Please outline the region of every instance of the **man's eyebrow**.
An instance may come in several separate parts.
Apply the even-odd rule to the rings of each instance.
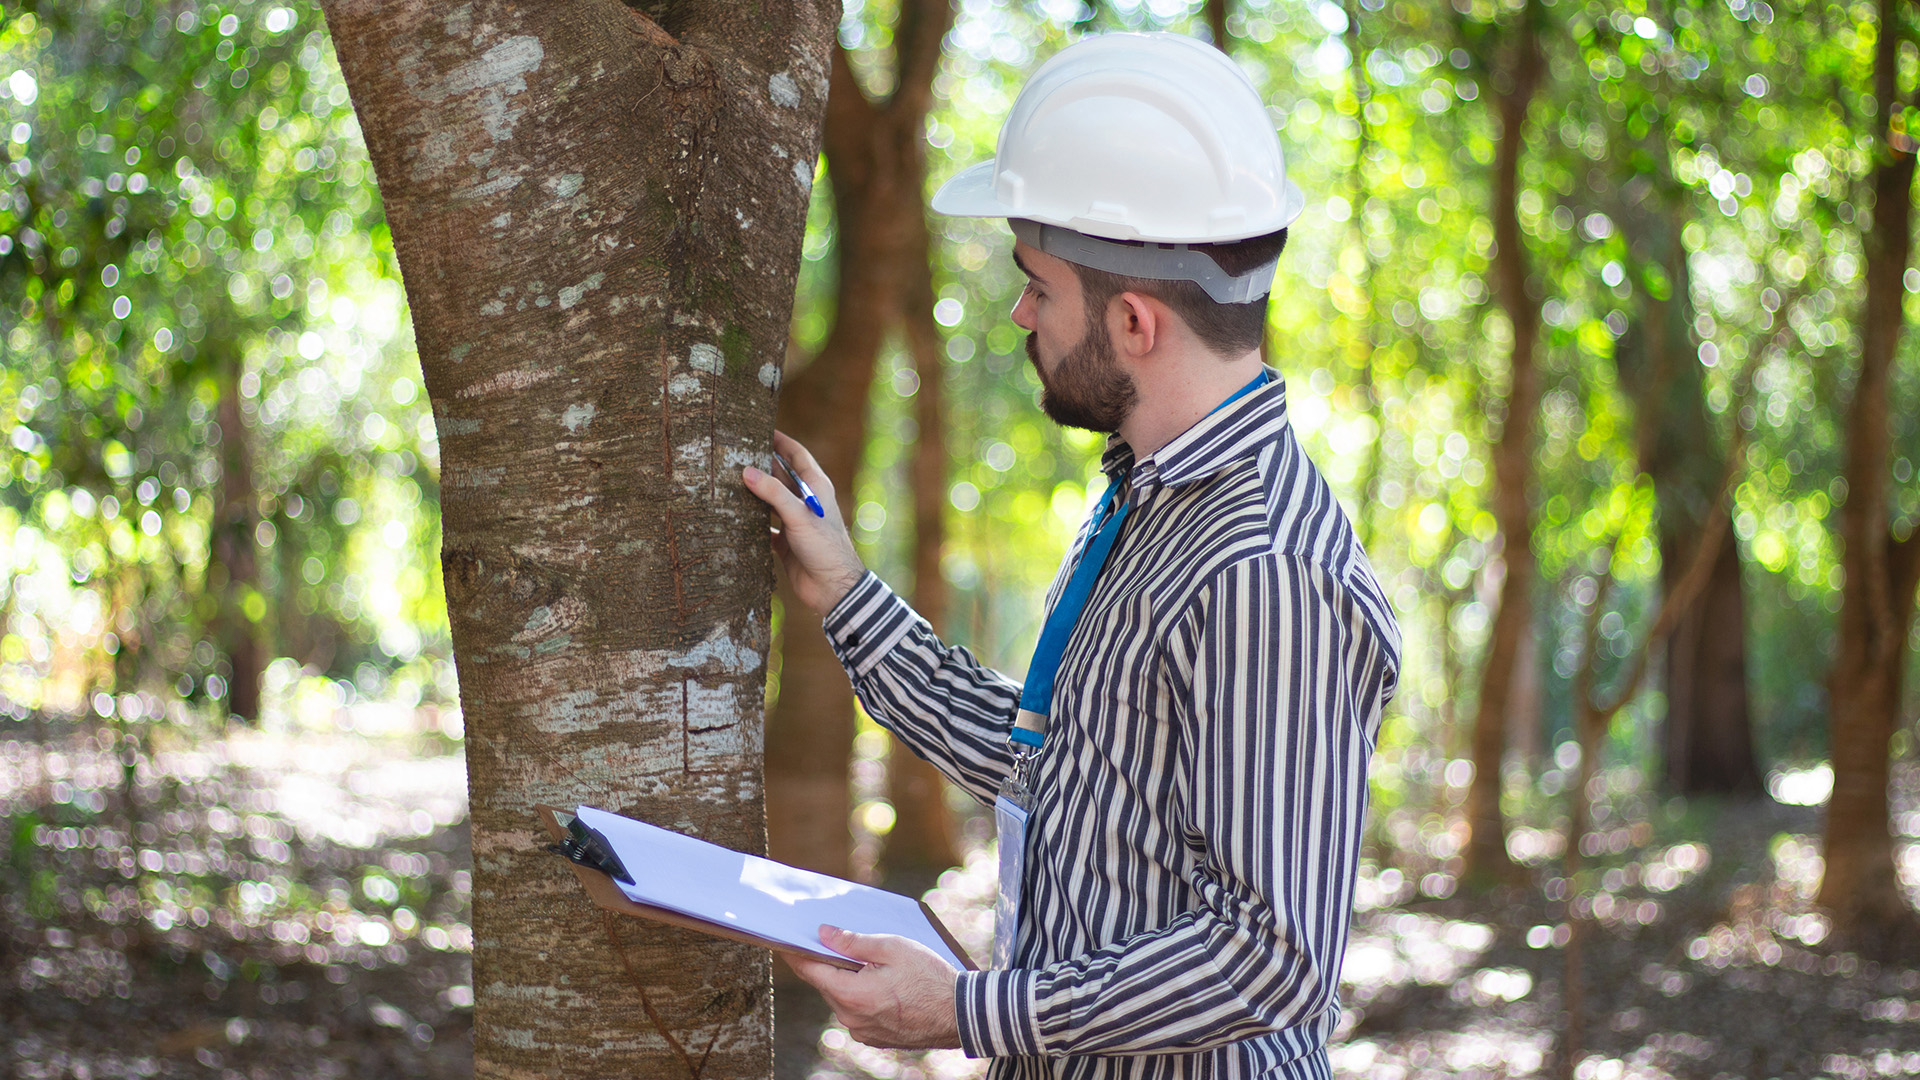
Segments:
[[[1017,268],[1030,279],[1043,285],[1047,284],[1045,279],[1036,274],[1025,262],[1017,251],[1011,254]]]

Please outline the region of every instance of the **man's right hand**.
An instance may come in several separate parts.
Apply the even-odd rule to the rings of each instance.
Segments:
[[[773,549],[784,566],[796,596],[822,618],[863,578],[866,569],[857,555],[847,529],[841,519],[832,484],[806,447],[777,430],[774,435],[774,449],[781,454],[814,492],[826,513],[820,518],[782,478],[750,466],[741,473],[748,489],[771,507],[780,519],[781,527],[772,540]]]

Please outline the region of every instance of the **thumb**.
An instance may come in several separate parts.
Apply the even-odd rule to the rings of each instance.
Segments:
[[[820,940],[836,952],[863,963],[884,963],[894,959],[894,941],[890,936],[861,934],[824,924],[820,928]]]

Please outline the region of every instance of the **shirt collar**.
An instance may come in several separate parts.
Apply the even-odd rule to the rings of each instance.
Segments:
[[[1268,383],[1213,412],[1136,464],[1132,448],[1117,435],[1110,436],[1101,460],[1101,470],[1112,479],[1132,471],[1135,485],[1157,483],[1171,488],[1208,477],[1274,439],[1288,424],[1284,379],[1270,367]]]

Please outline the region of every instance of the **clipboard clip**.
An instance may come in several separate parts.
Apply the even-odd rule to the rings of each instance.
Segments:
[[[576,815],[567,825],[568,835],[561,843],[547,845],[547,849],[575,863],[604,873],[618,881],[634,885],[634,880],[603,835],[596,830],[584,825]]]

